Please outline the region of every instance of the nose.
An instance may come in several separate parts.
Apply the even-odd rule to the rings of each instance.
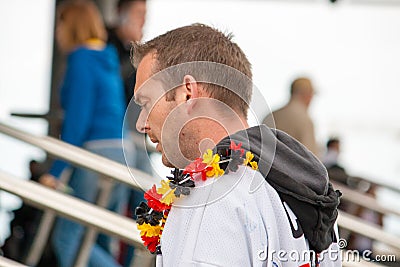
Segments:
[[[140,113],[136,123],[136,128],[138,132],[142,133],[146,133],[149,129],[149,127],[147,121],[147,116],[143,110]]]

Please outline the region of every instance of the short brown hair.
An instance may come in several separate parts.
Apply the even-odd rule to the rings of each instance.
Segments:
[[[132,54],[133,64],[136,68],[143,57],[150,53],[155,53],[157,63],[154,72],[160,71],[172,66],[190,62],[213,62],[229,66],[246,75],[248,80],[252,79],[251,65],[246,56],[237,44],[233,42],[231,34],[225,34],[218,30],[203,24],[195,24],[175,29],[157,37],[143,44],[133,43]],[[252,92],[252,86],[242,86],[236,93],[229,89],[215,84],[204,84],[204,89],[211,97],[220,101],[226,104],[246,118],[247,118],[248,103],[250,103]]]
[[[102,17],[96,5],[92,1],[76,0],[69,1],[63,1],[57,8],[57,23],[64,23],[67,38],[64,41],[63,46],[72,49],[77,46],[84,44],[88,39],[95,38],[103,41],[107,41],[107,34]]]
[[[291,84],[290,89],[290,95],[293,95],[298,94],[302,92],[304,92],[304,88],[312,88],[311,80],[309,78],[305,77],[298,77],[300,78],[296,78]]]

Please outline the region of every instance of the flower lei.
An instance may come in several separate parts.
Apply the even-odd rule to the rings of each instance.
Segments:
[[[215,155],[210,148],[205,152],[202,158],[198,158],[187,166],[184,170],[175,169],[171,171],[172,176],[167,176],[167,180],[162,180],[160,188],[153,184],[152,188],[145,192],[144,197],[148,203],[141,202],[135,211],[137,218],[137,226],[144,244],[151,253],[161,254],[160,240],[168,214],[175,199],[190,194],[190,188],[195,187],[195,181],[200,179],[204,181],[209,178],[217,178],[230,171],[235,172],[240,165],[250,166],[255,170],[259,169],[256,161],[253,161],[254,155],[249,151],[245,152],[241,147],[243,143],[235,144],[232,140],[229,149],[219,149]]]

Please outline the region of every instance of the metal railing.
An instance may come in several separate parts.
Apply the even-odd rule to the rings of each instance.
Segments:
[[[69,144],[48,136],[36,136],[17,129],[0,122],[0,133],[2,133],[9,136],[42,149],[55,157],[65,160],[74,164],[94,171],[107,177],[110,177],[118,182],[126,184],[134,188],[141,189],[148,189],[156,182],[153,177],[142,171],[132,168],[128,168],[124,165]]]
[[[17,262],[4,257],[0,256],[0,266],[3,267],[28,267],[27,265],[23,265],[23,264]]]
[[[95,228],[107,234],[111,234],[133,245],[137,245],[142,244],[140,236],[136,227],[136,222],[133,220],[92,204],[76,198],[69,195],[60,193],[52,189],[43,186],[35,182],[21,179],[1,171],[0,172],[0,188],[3,190],[20,197],[26,202],[41,209],[56,211],[58,214],[83,224],[83,225]]]
[[[126,217],[117,214],[92,204],[43,186],[35,182],[23,180],[11,175],[0,171],[0,188],[3,190],[20,197],[26,202],[37,208],[52,212],[73,220],[96,231],[111,235],[139,248],[144,249],[135,221]],[[87,256],[77,260],[75,266],[86,266]],[[139,266],[149,266],[150,262],[146,263],[142,262]],[[31,266],[37,263],[28,261],[27,264]],[[90,247],[92,244],[86,241]],[[91,251],[88,248],[81,249]],[[144,259],[144,261],[150,261],[150,259]]]
[[[379,203],[375,198],[369,195],[361,193],[346,186],[340,184],[336,182],[332,182],[334,188],[340,190],[342,193],[342,199],[358,205],[369,209],[383,214],[393,214],[399,216],[400,216],[400,211],[389,206],[384,206]]]
[[[114,182],[120,182],[137,189],[148,189],[157,181],[152,177],[145,173],[118,163],[108,159],[50,137],[36,136],[0,123],[0,133],[2,133],[42,149],[56,157],[60,158],[82,167],[90,169],[100,174],[101,179],[100,186],[101,187],[96,204],[98,207],[105,207],[112,191],[112,186]],[[48,239],[50,229],[57,214],[72,218],[73,219],[79,221],[77,217],[72,214],[64,214],[62,210],[55,208],[45,207],[46,203],[42,203],[45,210],[38,231],[33,242],[32,248],[29,252],[25,262],[29,265],[36,265],[40,259],[44,246]],[[98,229],[104,233],[105,229],[97,227],[93,224],[92,223],[86,232],[74,266],[85,266],[89,256],[90,248],[95,241]],[[20,196],[28,202],[32,202],[30,194],[24,196],[22,191],[14,191],[13,193]],[[111,234],[126,241],[128,233],[127,231],[123,237],[117,231]],[[135,243],[141,249],[145,248],[141,244]],[[9,192],[15,185],[7,189],[2,189]],[[52,193],[62,195],[62,194],[49,189]],[[81,213],[82,218],[86,220],[85,213]],[[87,222],[80,222],[83,224],[89,223]],[[146,256],[143,261],[147,261]],[[40,204],[35,202],[37,206]],[[40,185],[34,184],[40,187]]]
[[[400,251],[400,237],[391,234],[384,231],[382,227],[378,226],[375,224],[367,222],[357,217],[342,211],[339,211],[338,221],[338,225],[353,232],[357,233],[370,238],[374,240],[379,241],[388,245]]]
[[[50,213],[58,213],[80,222],[85,225],[89,226],[93,229],[117,236],[131,244],[137,244],[140,242],[134,221],[125,217],[115,214],[91,204],[85,203],[84,208],[87,212],[78,213],[56,204],[49,204],[49,198],[37,196],[37,195],[50,196],[61,201],[69,200],[73,198],[59,193],[28,181],[11,182],[8,175],[0,173],[0,188],[20,196],[27,201],[46,209]],[[135,188],[140,188],[139,184],[145,189],[150,188],[153,183],[158,181],[148,175],[136,169],[129,169],[125,166],[115,162],[52,138],[36,136],[30,134],[0,123],[0,132],[40,148],[55,156],[71,162],[82,167],[88,168],[97,172],[106,177],[110,177],[109,181],[113,180],[124,183]],[[387,233],[379,226],[370,224],[356,217],[346,213],[340,212],[338,220],[338,225],[353,232],[363,235],[391,246],[396,249],[400,249],[400,238]],[[382,206],[373,198],[369,197],[350,189],[336,186],[344,192],[345,199],[383,213],[388,214],[399,214],[398,211]],[[365,262],[343,262],[343,266],[382,266],[375,263]],[[74,198],[75,203],[80,203],[77,210],[81,209],[81,201]],[[110,220],[103,221],[104,215],[108,216],[112,215]],[[81,267],[85,261],[85,257],[82,257]],[[19,180],[14,177],[11,180]],[[133,174],[135,181],[131,178]],[[124,228],[126,230],[119,229],[119,227]]]
[[[349,230],[351,232],[356,233],[382,243],[390,247],[384,249],[387,251],[381,251],[384,253],[393,253],[392,256],[399,257],[400,253],[400,237],[386,232],[384,230],[381,226],[361,219],[353,215],[340,211],[338,219],[338,224],[341,228]],[[342,193],[342,201],[347,201],[353,205],[385,215],[393,215],[400,216],[400,211],[390,206],[385,206],[378,202],[375,198],[368,194],[364,194],[345,185],[336,182],[332,182],[334,188],[340,190]],[[382,184],[375,184],[381,187],[389,189],[395,192],[399,192],[398,188],[388,187]],[[352,262],[348,264],[350,265],[344,264],[344,266],[354,266]],[[364,266],[370,266],[372,262],[366,262],[369,264]],[[378,266],[385,266],[383,262]]]

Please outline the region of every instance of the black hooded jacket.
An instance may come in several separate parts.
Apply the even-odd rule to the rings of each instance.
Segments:
[[[301,144],[293,138],[282,131],[271,129],[265,125],[261,125],[244,130],[236,133],[223,139],[215,148],[220,152],[228,149],[232,140],[237,144],[242,142],[242,148],[251,151],[254,155],[259,167],[259,170],[266,180],[278,193],[282,201],[287,203],[295,214],[304,234],[309,243],[311,249],[318,253],[328,248],[331,243],[337,241],[334,231],[334,226],[338,214],[337,207],[339,203],[340,192],[334,190],[330,183],[326,169],[320,161],[308,150]]]

